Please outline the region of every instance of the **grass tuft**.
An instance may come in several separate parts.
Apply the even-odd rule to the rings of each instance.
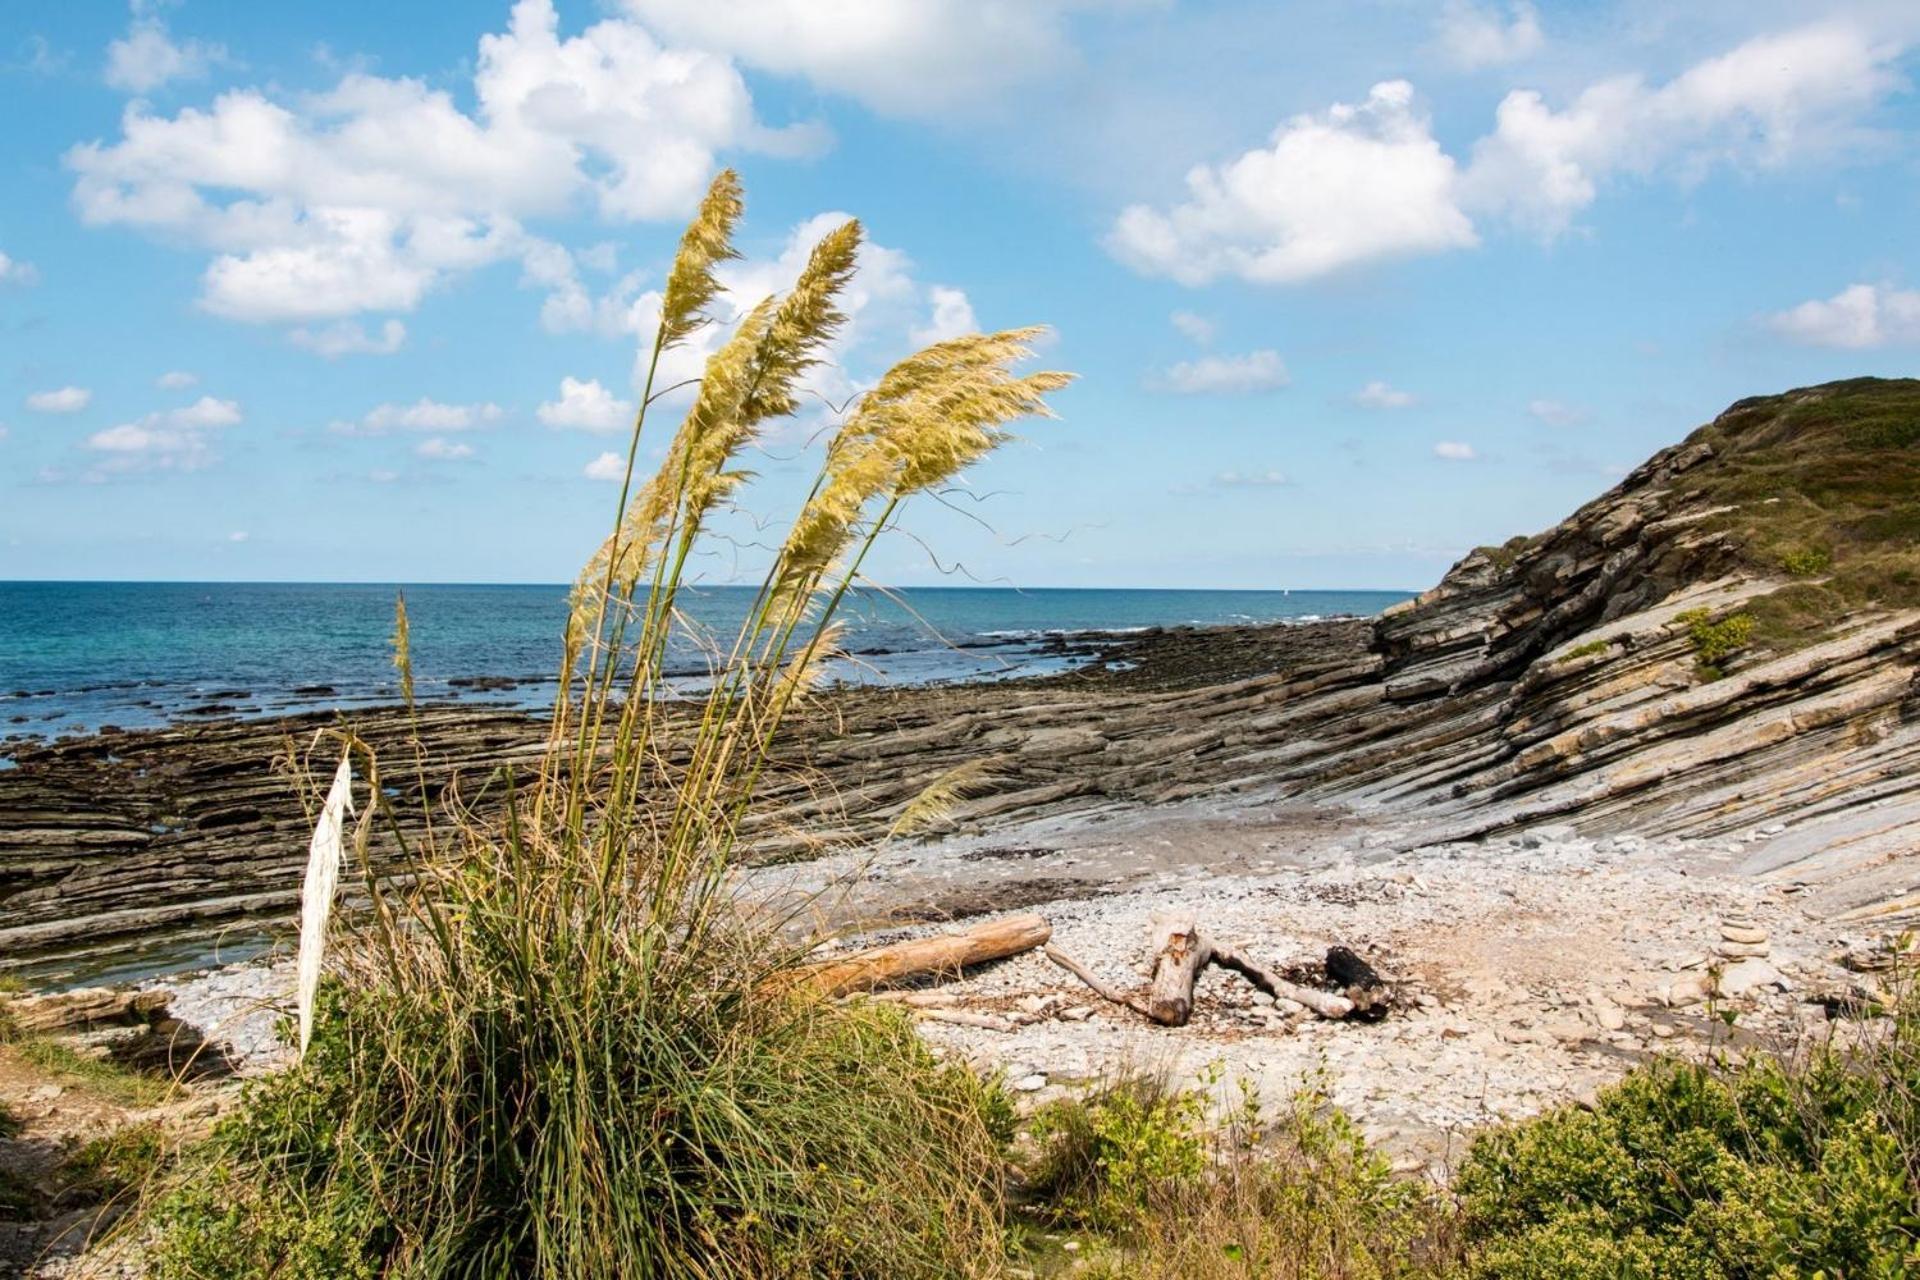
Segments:
[[[749,479],[740,461],[772,420],[798,412],[800,380],[846,320],[836,301],[853,276],[861,230],[851,221],[824,236],[787,294],[758,301],[717,349],[655,476],[632,474],[654,395],[648,373],[612,531],[578,577],[561,650],[561,680],[546,751],[531,769],[490,771],[507,793],[499,808],[425,801],[423,837],[403,845],[377,757],[347,731],[320,740],[343,753],[318,767],[361,793],[353,830],[339,828],[344,802],[319,810],[371,906],[325,934],[327,963],[298,1067],[258,1085],[149,1206],[156,1280],[254,1276],[530,1277],[537,1280],[961,1277],[1000,1270],[1002,1100],[971,1074],[935,1061],[896,1011],[823,1003],[788,980],[813,941],[797,923],[735,904],[735,853],[782,723],[834,649],[835,611],[905,504],[994,450],[1067,376],[1017,372],[1039,330],[965,335],[904,359],[849,407],[737,636],[698,638],[714,659],[701,695],[668,688],[664,660],[690,570],[711,554],[708,526]],[[706,324],[740,209],[738,183],[722,173],[681,244],[648,367]],[[332,887],[325,875],[309,882],[307,918],[322,920]],[[396,610],[396,663],[412,683],[404,602]]]

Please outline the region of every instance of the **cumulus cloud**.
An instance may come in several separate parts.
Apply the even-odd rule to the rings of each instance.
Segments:
[[[139,101],[126,107],[118,140],[77,145],[64,158],[75,179],[73,202],[85,223],[129,227],[211,250],[200,301],[213,313],[244,321],[310,323],[381,311],[407,312],[448,278],[497,262],[565,254],[522,225],[529,218],[565,215],[586,201],[613,222],[678,217],[693,207],[725,148],[794,151],[818,142],[809,129],[771,130],[757,120],[745,81],[727,58],[663,45],[635,22],[612,17],[563,40],[551,0],[518,0],[505,32],[481,37],[469,115],[448,92],[418,80],[349,72],[329,91],[289,100],[252,87],[220,94],[209,106],[161,116]]]
[[[1243,394],[1284,388],[1291,380],[1278,352],[1263,349],[1237,355],[1208,355],[1174,364],[1163,373],[1148,380],[1153,389],[1180,394]]]
[[[1623,178],[1697,180],[1715,168],[1774,169],[1801,157],[1835,153],[1863,139],[1865,113],[1903,83],[1896,66],[1903,48],[1847,21],[1830,21],[1757,37],[1655,86],[1635,74],[1592,83],[1562,109],[1532,88],[1510,91],[1497,107],[1493,129],[1475,143],[1464,165],[1440,147],[1405,80],[1376,84],[1365,101],[1285,120],[1267,144],[1222,165],[1198,165],[1187,174],[1185,200],[1162,209],[1142,203],[1124,209],[1106,238],[1109,251],[1136,271],[1196,286],[1226,276],[1264,284],[1294,284],[1366,262],[1467,248],[1479,242],[1474,217],[1496,218],[1550,239],[1566,231],[1609,181]]]
[[[1450,461],[1475,461],[1479,455],[1472,445],[1457,441],[1442,441],[1435,444],[1432,451],[1435,457]]]
[[[204,396],[189,406],[158,412],[93,433],[85,440],[85,448],[100,456],[89,478],[103,478],[106,474],[148,470],[197,470],[217,460],[212,445],[212,433],[217,429],[239,425],[243,416],[237,402]]]
[[[1586,88],[1565,109],[1555,110],[1537,90],[1509,92],[1497,109],[1495,131],[1475,144],[1472,163],[1462,182],[1462,199],[1469,207],[1494,213],[1547,237],[1561,233],[1596,198],[1601,184],[1617,176],[1651,177],[1666,171],[1693,180],[1720,163],[1749,168],[1777,167],[1800,155],[1831,150],[1858,136],[1857,121],[1862,112],[1901,84],[1895,65],[1901,48],[1846,22],[1829,22],[1754,38],[1719,56],[1704,60],[1658,88],[1636,75],[1612,77]]]
[[[1185,310],[1176,310],[1170,314],[1169,319],[1174,328],[1193,342],[1202,346],[1210,344],[1216,335],[1216,326],[1212,321],[1196,313]]]
[[[834,405],[842,403],[861,388],[867,359],[877,353],[889,360],[905,353],[904,347],[972,330],[977,324],[966,293],[950,286],[925,284],[915,276],[911,259],[902,251],[869,241],[861,247],[857,268],[838,304],[847,320],[819,363],[802,376],[802,391]],[[849,219],[844,212],[824,212],[793,226],[776,255],[736,259],[715,268],[724,290],[712,309],[717,323],[704,327],[664,354],[654,379],[655,393],[695,380],[734,322],[762,298],[789,289],[820,238]],[[663,296],[642,273],[631,273],[602,295],[594,297],[577,278],[553,288],[542,320],[552,332],[587,330],[636,340],[633,386],[643,385]]]
[[[1138,6],[1138,0],[836,0],[734,0],[719,6],[708,0],[625,0],[625,7],[653,29],[694,46],[727,53],[775,74],[802,76],[823,90],[848,95],[884,112],[925,115],[979,106],[1010,86],[1034,77],[1054,74],[1074,57],[1066,32],[1066,17],[1075,10],[1115,10]]]
[[[198,383],[198,376],[190,371],[168,371],[157,378],[155,384],[160,390],[180,390],[190,388]]]
[[[108,86],[129,93],[147,94],[173,80],[204,78],[211,67],[228,62],[225,46],[190,39],[175,42],[150,3],[135,2],[133,20],[126,35],[108,45],[105,79]]]
[[[909,335],[915,346],[924,346],[958,337],[978,331],[978,324],[968,296],[964,291],[949,286],[933,285],[929,291],[931,312],[926,323],[911,330]]]
[[[1528,0],[1517,0],[1501,9],[1486,8],[1466,0],[1448,0],[1438,21],[1436,34],[1441,51],[1453,65],[1469,70],[1510,63],[1529,57],[1543,47],[1545,40],[1535,8]]]
[[[538,405],[536,415],[543,424],[555,428],[575,428],[589,431],[604,432],[632,426],[636,404],[618,398],[597,380],[580,380],[570,377],[562,377],[559,399]]]
[[[327,359],[335,359],[352,354],[389,355],[398,352],[404,344],[407,333],[405,323],[390,317],[381,324],[376,333],[371,333],[359,322],[344,320],[317,327],[300,327],[291,331],[287,336],[294,345],[311,351]]]
[[[91,389],[74,386],[65,387],[32,393],[25,398],[25,406],[32,411],[53,414],[64,414],[78,412],[88,407],[92,399]]]
[[[1427,119],[1414,106],[1412,86],[1403,80],[1376,84],[1363,104],[1337,104],[1324,114],[1297,116],[1277,128],[1269,143],[1221,166],[1198,165],[1187,174],[1187,200],[1165,211],[1137,204],[1123,211],[1106,241],[1112,252],[1137,270],[1196,286],[1227,275],[1266,284],[1295,283],[1375,258],[1463,247],[1476,243],[1471,222],[1454,202],[1455,164],[1432,136]]]
[[[462,442],[451,441],[437,436],[421,442],[414,450],[416,456],[429,461],[458,461],[469,460],[475,456],[475,451],[472,446]]]
[[[1569,427],[1582,424],[1590,419],[1590,413],[1583,408],[1550,398],[1536,398],[1529,401],[1526,407],[1529,415],[1542,424],[1555,427]]]
[[[30,286],[38,282],[39,274],[37,270],[32,264],[15,259],[0,251],[0,285]]]
[[[1804,345],[1859,350],[1892,345],[1920,345],[1920,290],[1903,290],[1884,285],[1855,283],[1826,300],[1810,300],[1768,317],[1767,322],[1777,334]]]
[[[626,459],[619,454],[608,451],[599,454],[583,468],[582,475],[586,478],[594,480],[618,482],[626,476]]]
[[[328,428],[336,434],[354,436],[379,436],[396,430],[409,431],[453,432],[468,430],[498,421],[504,413],[500,406],[489,402],[465,404],[438,402],[426,396],[411,404],[388,402],[377,405],[357,421],[334,421]]]
[[[1352,396],[1353,402],[1360,407],[1372,410],[1397,410],[1411,407],[1417,403],[1417,398],[1411,393],[1394,388],[1383,380],[1372,380]]]

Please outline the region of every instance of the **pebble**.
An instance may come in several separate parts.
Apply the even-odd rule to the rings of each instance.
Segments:
[[[1013,1087],[1016,1091],[1024,1093],[1035,1093],[1045,1088],[1048,1083],[1048,1077],[1042,1073],[1033,1073],[1021,1077],[1014,1082]]]

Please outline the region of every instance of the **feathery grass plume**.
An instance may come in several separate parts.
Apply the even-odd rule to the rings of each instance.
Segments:
[[[664,290],[659,338],[659,346],[673,345],[706,323],[705,309],[721,289],[713,270],[717,264],[740,257],[732,244],[732,233],[744,207],[738,175],[729,168],[716,175],[696,215],[684,233]]]
[[[897,367],[843,428],[730,647],[716,638],[707,689],[667,693],[660,675],[689,564],[711,537],[705,525],[748,479],[738,460],[770,419],[797,413],[797,385],[845,322],[837,298],[851,279],[862,233],[852,221],[823,237],[789,292],[751,309],[716,352],[656,475],[621,490],[614,527],[573,588],[553,730],[537,764],[512,757],[487,770],[486,798],[464,797],[456,779],[420,779],[406,796],[378,785],[378,759],[364,754],[370,796],[354,836],[372,910],[345,916],[321,981],[317,953],[304,973],[303,1061],[263,1084],[184,1171],[157,1222],[155,1280],[264,1274],[437,1279],[511,1275],[540,1280],[765,1280],[794,1275],[925,1280],[1001,1274],[1003,1186],[986,1085],[933,1059],[897,1012],[824,1003],[780,981],[810,947],[781,909],[737,897],[740,833],[765,826],[751,808],[786,712],[814,684],[837,643],[837,608],[900,501],[998,442],[1010,417],[1040,410],[1058,375],[1012,376],[1024,331],[941,345]],[[724,174],[682,244],[653,357],[703,320],[739,207],[738,184]],[[348,793],[321,811],[336,851]],[[331,882],[308,893],[310,908],[331,899]]]
[[[858,220],[850,220],[823,237],[810,252],[808,263],[780,304],[756,355],[756,378],[743,410],[752,421],[792,414],[797,409],[792,388],[800,375],[819,362],[818,352],[831,342],[847,319],[835,302],[855,273],[863,231]]]
[[[398,672],[403,702],[411,711],[414,705],[414,675],[410,646],[410,629],[404,591],[396,595],[395,626],[392,638],[393,664]]]
[[[889,836],[896,837],[911,834],[944,821],[950,817],[959,802],[971,798],[996,781],[992,770],[1003,762],[1003,758],[995,756],[966,761],[942,773],[905,805],[890,827]]]
[[[344,857],[343,826],[345,816],[353,811],[351,795],[352,770],[350,753],[343,753],[311,837],[309,855],[303,886],[297,970],[297,999],[299,1050],[304,1057],[312,1036],[315,1007],[331,910]]]

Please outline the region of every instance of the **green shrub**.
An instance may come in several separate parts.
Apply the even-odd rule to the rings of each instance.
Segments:
[[[1747,1277],[1897,1276],[1920,1266],[1920,1233],[1907,1157],[1912,1150],[1881,1107],[1891,1083],[1903,1094],[1915,1080],[1826,1056],[1792,1067],[1769,1057],[1729,1071],[1665,1061],[1637,1071],[1602,1096],[1592,1112],[1571,1107],[1477,1139],[1459,1175],[1460,1226],[1474,1277],[1484,1280],[1663,1278],[1667,1280],[1742,1280]]]
[[[1039,1153],[1029,1177],[1030,1194],[1058,1221],[1109,1232],[1123,1232],[1139,1228],[1148,1215],[1152,1193],[1168,1184],[1193,1178],[1206,1167],[1205,1102],[1201,1093],[1174,1090],[1162,1076],[1134,1075],[1083,1098],[1054,1102],[1037,1113],[1029,1129]]]
[[[1209,1124],[1203,1093],[1170,1091],[1161,1080],[1134,1077],[1078,1101],[1055,1104],[1039,1114],[1032,1132],[1038,1147],[1029,1189],[1047,1220],[1093,1230],[1085,1274],[1117,1280],[1381,1280],[1442,1275],[1451,1261],[1451,1237],[1441,1205],[1419,1185],[1394,1176],[1383,1157],[1369,1149],[1355,1127],[1316,1090],[1304,1091],[1272,1122],[1263,1117],[1257,1093],[1243,1088],[1242,1105],[1220,1124]]]
[[[1824,573],[1833,566],[1831,553],[1821,548],[1798,547],[1783,553],[1781,557],[1781,569],[1791,575],[1797,577],[1809,577]]]
[[[1727,658],[1745,648],[1754,634],[1756,621],[1752,614],[1741,612],[1715,621],[1708,609],[1700,608],[1678,614],[1675,619],[1686,626],[1701,675],[1705,678],[1716,679],[1721,675],[1720,664]]]

